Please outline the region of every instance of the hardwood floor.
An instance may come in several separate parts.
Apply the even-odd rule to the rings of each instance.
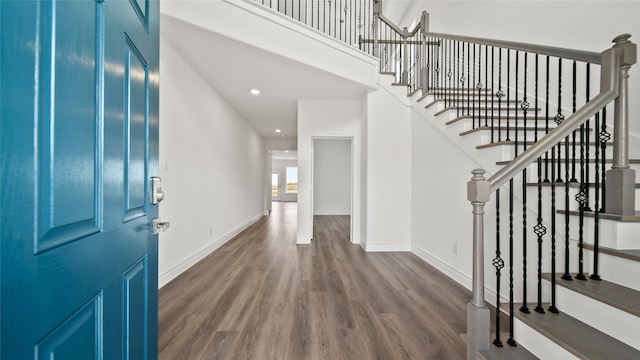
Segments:
[[[471,297],[468,291],[410,253],[365,253],[362,248],[349,242],[349,216],[317,216],[314,220],[315,235],[311,245],[296,245],[296,203],[275,203],[273,212],[161,289],[159,296],[159,359],[464,359],[466,354],[465,345],[459,334],[466,332],[466,304]]]

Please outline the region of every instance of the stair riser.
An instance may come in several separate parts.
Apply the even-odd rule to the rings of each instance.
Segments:
[[[557,286],[557,307],[563,312],[633,347],[640,350],[640,336],[638,336],[638,327],[640,323],[640,318],[606,304],[602,303],[591,298],[570,290],[561,286]]]
[[[637,275],[640,274],[640,262],[600,252],[599,254],[598,273],[601,277],[609,281],[635,290],[640,291],[640,282]],[[593,273],[593,250],[585,249],[584,253],[586,259],[589,259],[589,263],[584,265],[589,273]]]
[[[599,223],[599,245],[614,249],[640,249],[640,223],[634,222],[623,222],[600,218]],[[593,244],[594,234],[594,219],[591,217],[584,217],[584,224],[583,235],[586,243]],[[578,227],[571,228],[570,237],[574,239],[578,239]],[[570,222],[578,225],[579,217],[575,215],[570,215]]]
[[[540,359],[558,359],[567,360],[580,359],[551,340],[530,327],[518,319],[514,319],[514,331],[518,344],[524,347]]]

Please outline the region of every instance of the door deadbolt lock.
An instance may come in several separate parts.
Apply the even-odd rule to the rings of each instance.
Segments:
[[[151,176],[152,198],[152,205],[156,205],[164,199],[164,193],[162,189],[161,180],[162,179],[158,176],[153,176],[152,178]]]

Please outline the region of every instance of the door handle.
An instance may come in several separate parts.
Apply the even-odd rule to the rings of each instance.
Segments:
[[[158,234],[167,230],[170,226],[170,222],[162,222],[159,217],[155,219],[153,219],[153,226],[152,224],[153,230],[153,234]]]

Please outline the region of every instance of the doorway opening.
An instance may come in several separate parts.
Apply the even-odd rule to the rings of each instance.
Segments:
[[[332,221],[348,222],[349,226],[349,236],[348,241],[352,241],[353,235],[352,211],[353,207],[353,138],[314,138],[313,142],[312,157],[312,193],[311,200],[312,224],[323,216]]]
[[[270,150],[270,159],[271,187],[269,203],[269,211],[271,208],[271,202],[275,201],[284,202],[297,202],[298,180],[298,159],[297,150]]]

